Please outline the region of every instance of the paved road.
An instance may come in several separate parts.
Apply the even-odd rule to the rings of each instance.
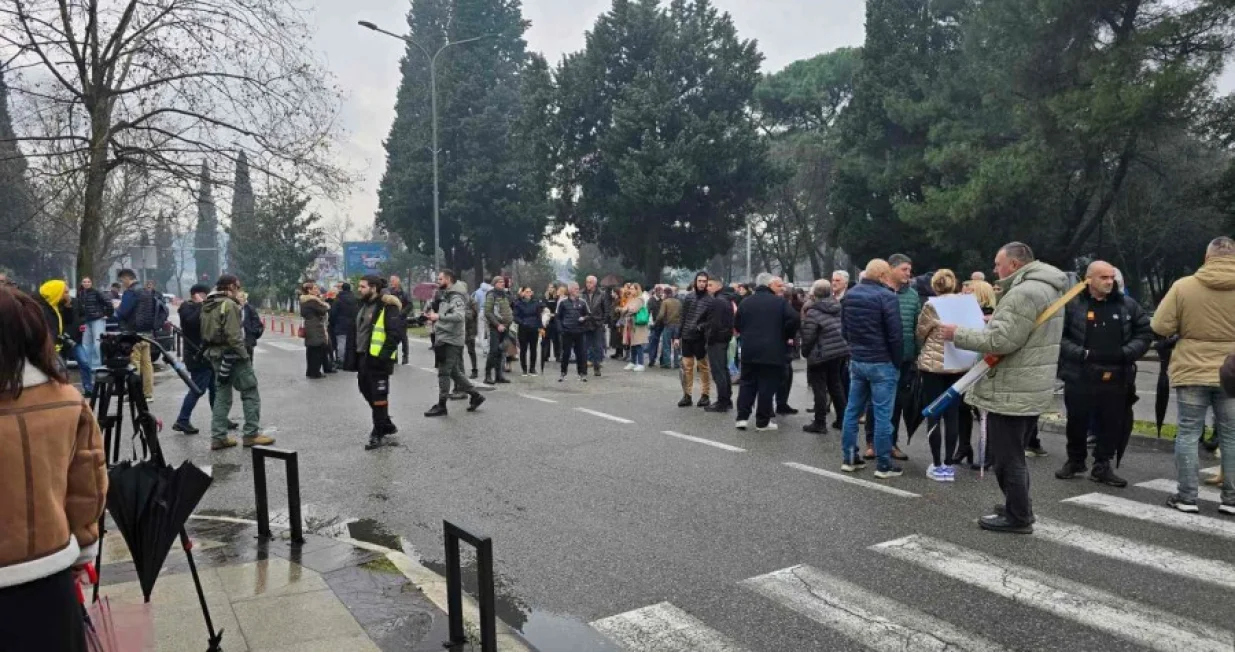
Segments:
[[[998,497],[994,481],[963,470],[955,485],[938,485],[923,476],[928,459],[924,437],[913,440],[905,478],[877,485],[867,470],[856,482],[840,477],[838,435],[802,434],[803,417],[783,419],[779,433],[736,432],[731,419],[673,406],[679,396],[674,372],[612,373],[586,384],[549,377],[521,378],[491,394],[481,412],[467,415],[458,402],[447,419],[427,420],[419,416],[436,398],[431,358],[423,342],[393,380],[392,411],[403,446],[365,453],[368,413],[348,373],[316,382],[303,378],[303,352],[294,340],[264,340],[257,358],[267,425],[278,427],[279,445],[300,451],[303,493],[312,526],[402,542],[431,565],[442,562],[441,519],[459,520],[494,537],[501,617],[543,650],[914,650],[1087,649],[1232,650],[1235,643],[1230,607],[1235,587],[1235,519],[1218,517],[1214,501],[1203,502],[1204,514],[1188,518],[1161,507],[1174,468],[1169,455],[1133,446],[1120,471],[1132,482],[1150,485],[1114,491],[1083,480],[1062,483],[1050,474],[1062,462],[1063,438],[1046,435],[1050,458],[1031,460],[1039,532],[1031,537],[985,534],[974,523]],[[239,449],[211,454],[206,436],[188,437],[166,432],[168,455],[213,464],[218,480],[202,507],[215,513],[249,515],[253,508],[248,454]],[[158,386],[155,408],[169,422],[180,393],[171,380]],[[792,402],[804,408],[806,388],[800,373]],[[207,422],[203,406],[195,421]]]

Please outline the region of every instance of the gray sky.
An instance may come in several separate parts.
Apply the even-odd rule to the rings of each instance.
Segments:
[[[313,18],[317,40],[312,46],[324,56],[346,95],[341,119],[348,135],[338,153],[365,177],[352,195],[337,206],[320,206],[325,215],[350,215],[366,234],[377,206],[377,188],[385,166],[383,143],[394,116],[394,99],[400,79],[398,64],[404,45],[395,39],[366,31],[355,23],[365,19],[396,33],[404,33],[408,0],[311,0],[316,9]],[[757,39],[767,70],[778,70],[793,61],[844,46],[859,45],[863,42],[864,2],[856,0],[715,0],[715,5],[732,15],[742,38]],[[543,53],[554,64],[566,53],[582,49],[585,33],[611,4],[610,0],[523,0],[524,16],[533,23],[526,37],[531,49]]]

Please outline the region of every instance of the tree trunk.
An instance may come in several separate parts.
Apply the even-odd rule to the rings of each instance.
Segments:
[[[80,225],[77,264],[76,269],[78,278],[89,276],[93,278],[104,278],[103,270],[94,269],[99,256],[99,241],[103,217],[102,206],[107,174],[108,134],[110,126],[110,112],[106,108],[110,103],[100,100],[91,112],[92,135],[87,167],[82,219]]]
[[[818,280],[824,278],[823,266],[820,254],[817,248],[810,251],[809,259],[812,275],[815,280]]]
[[[663,269],[663,252],[659,244],[658,234],[654,232],[650,232],[644,243],[645,247],[644,264],[643,269],[644,277],[641,282],[647,286],[653,286],[661,281]]]

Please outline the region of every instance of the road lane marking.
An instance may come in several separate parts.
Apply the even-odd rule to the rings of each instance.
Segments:
[[[829,471],[794,462],[784,462],[785,466],[817,475],[894,495],[906,498],[919,498],[920,494],[915,493],[878,483],[853,477],[849,475]]]
[[[1074,581],[1050,575],[992,556],[926,536],[913,535],[872,546],[872,550],[909,562],[967,584],[978,587],[1011,601],[1040,610],[1148,648],[1165,651],[1196,651],[1229,652],[1235,633],[1214,627],[1206,623],[1156,609]]]
[[[298,352],[303,352],[306,348],[301,344],[294,344],[289,342],[275,341],[264,341],[263,345],[271,346],[285,351]]]
[[[1178,529],[1207,534],[1228,539],[1235,539],[1235,521],[1225,520],[1180,512],[1172,507],[1152,505],[1105,494],[1091,493],[1063,500],[1062,503],[1077,505],[1119,516],[1127,517]]]
[[[630,652],[690,652],[701,650],[712,652],[745,652],[738,644],[719,632],[710,628],[701,621],[666,601],[592,622],[591,626]]]
[[[735,452],[746,452],[746,449],[718,442],[673,431],[662,431],[662,434],[681,439],[711,446],[724,450]]]
[[[951,650],[981,652],[1005,651],[1003,646],[914,609],[803,564],[742,581],[741,585],[811,620],[835,631],[868,649],[883,652],[900,652],[922,650]]]
[[[1135,484],[1136,487],[1149,489],[1155,491],[1173,494],[1177,493],[1178,489],[1178,485],[1177,481],[1166,479],[1157,479]],[[1217,489],[1205,486],[1200,486],[1198,492],[1198,499],[1217,503],[1221,503],[1221,492]]]
[[[576,407],[575,410],[588,414],[616,422],[626,424],[633,424],[634,421],[602,412],[580,407]]]
[[[1151,569],[1189,579],[1212,584],[1230,589],[1235,589],[1235,565],[1191,555],[1175,549],[1160,547],[1050,519],[1038,518],[1034,526],[1034,533],[1036,537],[1123,562],[1129,562]]]
[[[556,404],[558,401],[542,397],[540,397],[528,394],[519,394],[519,396],[532,400],[550,404]]]
[[[437,373],[437,369],[425,367],[417,367],[419,370],[431,373]]]

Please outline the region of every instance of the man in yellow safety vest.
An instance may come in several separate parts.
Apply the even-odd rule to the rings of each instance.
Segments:
[[[401,344],[406,337],[406,324],[402,314],[402,302],[394,296],[382,293],[386,281],[377,275],[366,275],[359,282],[360,309],[357,314],[356,349],[358,361],[358,382],[361,393],[371,407],[373,424],[366,450],[372,450],[394,443],[386,438],[398,432],[389,415],[389,379],[394,370]]]

